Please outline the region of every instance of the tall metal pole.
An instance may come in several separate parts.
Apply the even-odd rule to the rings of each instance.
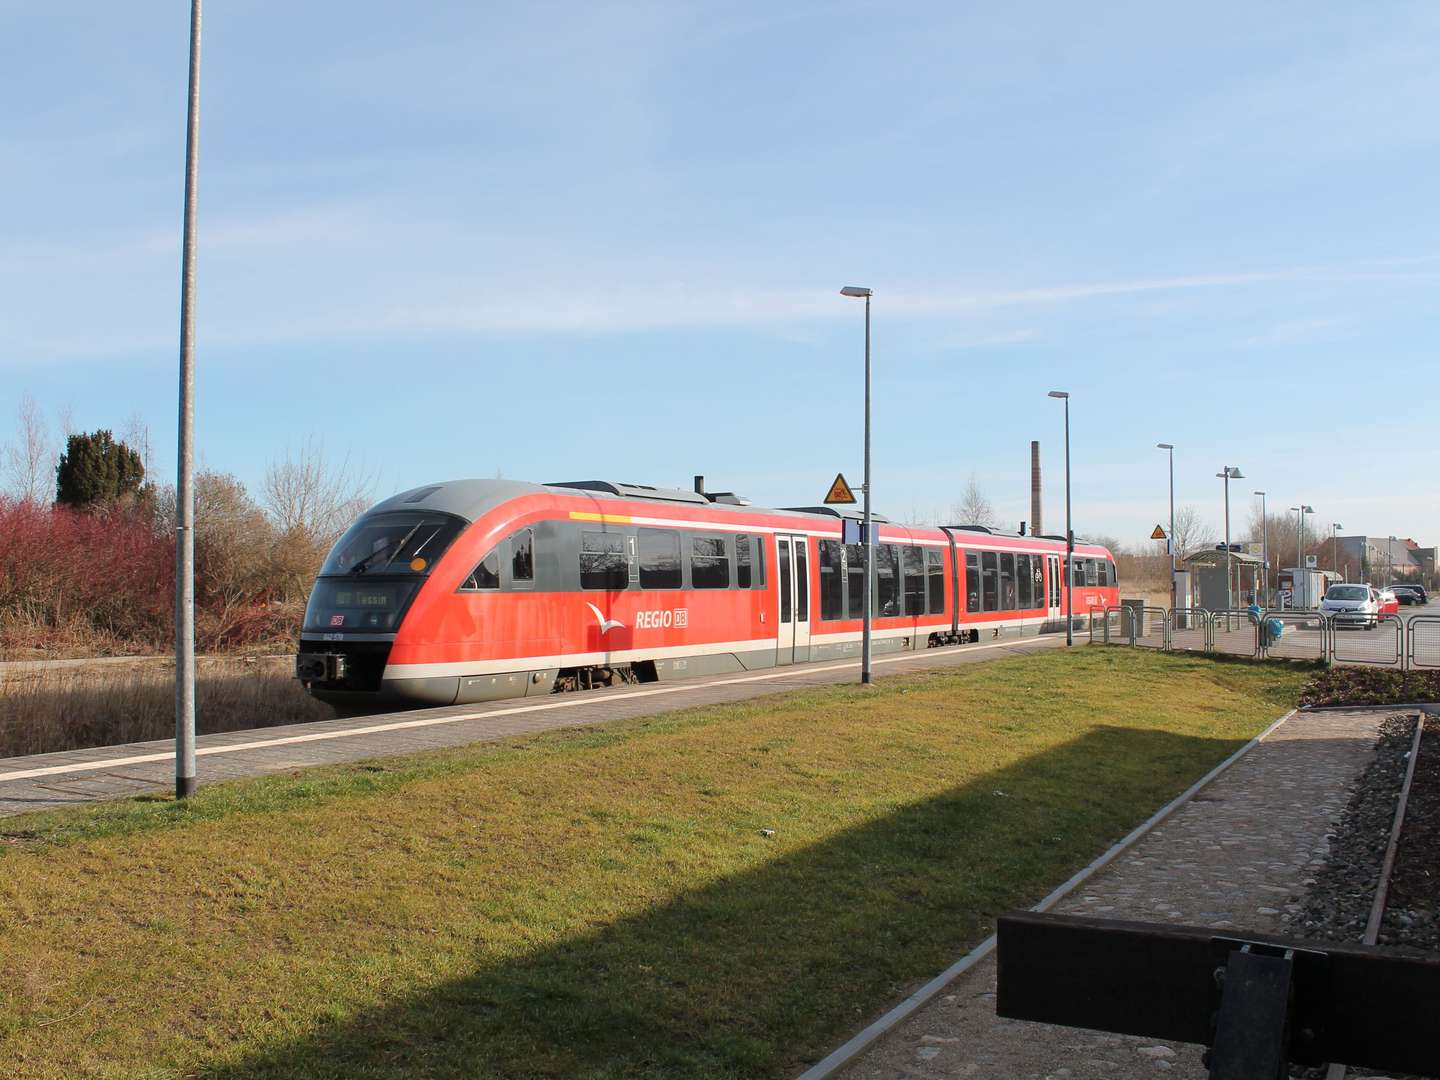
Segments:
[[[872,680],[871,666],[874,577],[874,539],[872,533],[871,430],[871,294],[865,293],[865,365],[864,474],[864,591],[862,638],[862,684],[870,684]]]
[[[178,456],[175,615],[175,699],[176,733],[175,756],[177,798],[189,797],[196,790],[195,725],[193,423],[194,419],[194,308],[196,193],[198,165],[199,111],[202,0],[192,0],[183,230]]]
[[[1233,597],[1233,558],[1230,546],[1230,516],[1228,494],[1228,485],[1230,477],[1230,467],[1226,466],[1223,471],[1224,481],[1224,521],[1227,575],[1227,610],[1234,608]]]
[[[1263,601],[1261,606],[1268,607],[1270,590],[1269,581],[1268,536],[1268,518],[1266,508],[1266,492],[1256,490],[1256,494],[1262,498],[1262,570],[1264,578]]]
[[[1066,639],[1067,647],[1073,646],[1073,565],[1074,536],[1071,515],[1071,491],[1070,438],[1068,414],[1069,393],[1064,398],[1065,437],[1066,513],[1066,536],[1067,540],[1066,557]]]
[[[1166,445],[1169,462],[1169,533],[1167,541],[1170,557],[1170,579],[1171,609],[1176,607],[1176,557],[1174,545],[1174,492],[1173,445]]]

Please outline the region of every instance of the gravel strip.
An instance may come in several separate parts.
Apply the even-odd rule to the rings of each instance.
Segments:
[[[1396,714],[1382,719],[1374,758],[1363,774],[1337,824],[1325,837],[1330,843],[1326,862],[1313,876],[1303,880],[1304,891],[1289,900],[1300,907],[1289,917],[1290,931],[1296,938],[1357,943],[1363,936],[1373,900],[1414,733],[1414,714]],[[1381,944],[1388,944],[1382,930]]]
[[[1425,718],[1425,725],[1392,875],[1387,908],[1378,942],[1432,953],[1440,952],[1440,717],[1431,715]]]

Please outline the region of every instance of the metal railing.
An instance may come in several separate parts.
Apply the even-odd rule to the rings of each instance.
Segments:
[[[1406,653],[1408,666],[1411,670],[1440,668],[1440,616],[1413,616],[1408,621],[1407,648]]]
[[[1166,614],[1168,647],[1173,650],[1184,651],[1209,652],[1211,647],[1212,627],[1212,617],[1210,612],[1203,608],[1181,608],[1168,610]]]
[[[1394,614],[1371,616],[1371,621],[1357,620],[1343,616],[1332,616],[1329,620],[1331,627],[1330,662],[1380,665],[1385,666],[1403,666],[1406,630],[1404,620]]]
[[[1403,670],[1440,670],[1440,615],[1405,618],[1392,614],[1357,619],[1332,617],[1316,610],[1295,609],[1269,610],[1258,616],[1251,609],[1224,609],[1213,612],[1203,608],[1169,609],[1135,606],[1094,608],[1089,614],[1090,642],[1173,651],[1191,651],[1260,659],[1294,660],[1398,667]]]
[[[1314,660],[1328,661],[1332,637],[1326,617],[1319,610],[1297,609],[1273,609],[1265,612],[1262,621],[1262,636],[1266,656],[1281,659]]]
[[[1211,653],[1259,658],[1261,650],[1260,619],[1248,609],[1223,609],[1212,612],[1211,623]]]

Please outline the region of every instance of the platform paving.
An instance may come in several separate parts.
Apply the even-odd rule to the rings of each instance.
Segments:
[[[1366,766],[1373,758],[1382,712],[1357,710],[1298,713],[1115,861],[1054,907],[1057,913],[1206,926],[1232,932],[1288,933],[1288,919],[1299,907],[1291,900],[1325,860],[1331,832]],[[842,1074],[848,1080],[898,1080],[954,1078],[969,1080],[1110,1080],[1154,1075],[1199,1080],[1207,1076],[1199,1047],[999,1018],[995,1014],[995,961],[993,953],[879,1042]]]
[[[596,690],[479,705],[457,706],[204,735],[196,741],[199,783],[203,783],[503,739],[550,729],[594,724],[696,706],[732,702],[763,695],[856,680],[860,663],[850,660],[756,672]],[[173,741],[164,740],[0,760],[0,816],[174,789]],[[1064,637],[1052,635],[878,657],[873,662],[877,678],[912,671],[941,669],[1062,646]]]

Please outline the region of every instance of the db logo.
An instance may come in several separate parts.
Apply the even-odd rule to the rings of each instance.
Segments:
[[[329,625],[334,626],[343,626],[345,621],[345,614],[337,614],[331,616]]]

